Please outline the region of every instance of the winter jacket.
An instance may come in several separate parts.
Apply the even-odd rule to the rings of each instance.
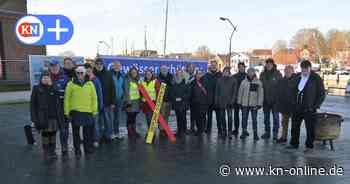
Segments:
[[[266,104],[273,105],[277,102],[278,92],[278,88],[279,80],[282,79],[282,75],[275,67],[270,71],[266,71],[268,70],[263,71],[260,76],[260,79],[263,85],[264,89],[264,103]]]
[[[173,109],[176,110],[187,109],[187,108],[189,105],[190,90],[188,85],[186,84],[185,79],[178,83],[175,82],[172,87],[171,87],[169,92],[170,98],[170,100],[172,104]]]
[[[59,95],[54,87],[54,86],[47,87],[40,84],[38,85],[34,86],[33,89],[31,96],[30,105],[31,120],[35,125],[35,126],[38,130],[42,130],[48,128],[48,120],[51,119],[56,119],[60,125],[64,122],[64,117],[62,116],[63,112],[61,112],[63,109],[61,101],[60,103]]]
[[[113,104],[116,104],[115,89],[112,74],[109,70],[108,72],[104,67],[102,71],[97,71],[95,68],[94,72],[95,76],[100,80],[102,87],[103,96],[104,102],[104,107],[109,106]]]
[[[125,80],[124,87],[124,92],[125,96],[124,107],[127,113],[128,112],[139,112],[140,110],[141,98],[141,94],[139,91],[140,98],[135,100],[131,100],[130,97],[130,84],[132,80],[127,77]],[[139,83],[139,81],[133,81],[136,82],[138,85]]]
[[[191,73],[185,71],[184,73],[185,83],[190,85],[192,82],[193,81],[195,80],[195,76],[193,74],[189,74]]]
[[[93,83],[90,81],[85,81],[81,85],[77,79],[73,79],[73,81],[70,81],[67,86],[65,93],[64,106],[64,115],[69,116],[72,111],[83,112],[91,113],[92,115],[96,115],[98,110],[98,101],[96,93],[96,90]]]
[[[206,87],[208,94],[208,102],[210,106],[213,106],[215,102],[215,92],[217,80],[221,77],[222,77],[222,73],[220,72],[213,73],[209,72],[203,76],[203,80],[206,85]]]
[[[290,78],[284,77],[279,81],[278,88],[277,108],[278,111],[283,114],[290,114],[292,111],[293,110],[292,105],[293,94],[292,89],[293,91],[292,85],[292,81],[295,76],[295,74],[293,74]]]
[[[61,69],[57,75],[50,73],[50,77],[53,83],[54,89],[56,89],[60,99],[63,103],[64,97],[65,89],[67,85],[67,83],[72,79],[67,75],[66,75],[64,71]]]
[[[205,84],[205,79],[204,81],[202,77],[199,81],[202,85],[204,89],[204,90],[200,88],[197,82],[197,80],[194,80],[191,84],[191,89],[190,102],[195,108],[198,105],[204,106],[208,106],[209,105],[208,100],[207,90],[206,88],[207,84]],[[204,91],[205,89],[205,93]]]
[[[298,95],[299,93],[298,86],[301,79],[301,75],[300,73],[296,75],[293,79],[292,83],[293,101],[294,110],[308,112],[313,112],[320,108],[325,99],[326,95],[326,93],[323,81],[321,77],[316,73],[315,72],[311,72],[310,76],[303,91],[303,96],[301,102],[302,103],[298,103]]]
[[[112,73],[113,81],[115,89],[115,92],[116,102],[119,103],[124,101],[124,93],[125,89],[124,91],[125,75],[121,72],[118,73],[118,75],[115,71],[111,71]]]
[[[157,78],[161,83],[165,83],[167,86],[163,99],[164,102],[170,102],[169,89],[171,89],[172,86],[174,82],[174,78],[172,74],[168,73],[167,76],[162,75],[164,74],[159,73],[158,78]]]
[[[236,79],[232,77],[222,77],[220,78],[219,78],[216,85],[215,94],[215,107],[222,109],[225,109],[234,104],[235,104],[236,99],[237,87]]]
[[[95,78],[91,80],[93,83],[95,88],[98,101],[98,111],[101,111],[102,110],[104,106],[103,95],[102,91],[102,87],[101,83],[98,78],[95,77]]]
[[[263,104],[264,98],[264,94],[263,85],[260,80],[256,79],[250,80],[247,78],[241,83],[238,93],[238,96],[237,103],[243,106],[244,107],[251,107],[262,106]]]
[[[141,106],[142,112],[146,114],[146,113],[151,111],[153,112],[151,108],[149,106],[147,102],[144,98],[140,99],[142,100]],[[158,99],[158,94],[160,89],[160,85],[161,85],[159,81],[157,79],[153,79],[155,80],[155,88],[157,96],[156,99]],[[156,101],[152,101],[154,102],[155,105],[156,103]],[[144,87],[145,89],[147,88],[145,87]]]
[[[247,74],[244,72],[243,73],[239,72],[235,74],[234,73],[233,78],[235,78],[237,84],[236,87],[237,92],[236,95],[235,99],[237,102],[237,97],[239,88],[243,80],[246,79]]]

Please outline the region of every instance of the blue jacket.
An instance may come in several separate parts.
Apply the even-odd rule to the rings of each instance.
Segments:
[[[59,97],[59,99],[63,101],[64,99],[64,95],[67,84],[69,81],[69,77],[62,71],[64,70],[60,70],[59,75],[58,73],[58,78],[55,78],[53,74],[51,74],[51,78],[53,83],[54,88],[57,90]]]
[[[114,84],[116,91],[115,89],[115,94],[117,103],[119,103],[124,100],[124,91],[125,75],[121,72],[120,71],[118,78],[115,71],[112,71],[113,76],[113,80]]]
[[[104,105],[103,97],[102,86],[100,81],[96,76],[92,81],[95,87],[96,92],[98,101],[98,111],[101,111],[103,109]]]

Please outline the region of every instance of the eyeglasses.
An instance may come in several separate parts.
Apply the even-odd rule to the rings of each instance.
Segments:
[[[77,75],[84,75],[86,73],[82,72],[76,72]]]

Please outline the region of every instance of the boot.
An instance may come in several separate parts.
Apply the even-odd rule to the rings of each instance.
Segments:
[[[239,134],[239,130],[236,130],[235,128],[235,130],[231,132],[231,135],[237,136]]]
[[[249,134],[247,130],[243,130],[243,131],[240,137],[242,139],[244,139],[249,136]]]
[[[254,140],[257,141],[259,140],[259,137],[257,131],[255,131],[254,134]]]
[[[286,139],[282,137],[276,141],[276,143],[280,143],[280,144],[288,142],[287,141],[287,139]]]
[[[270,133],[269,132],[265,132],[261,137],[263,139],[270,139]]]
[[[66,145],[61,145],[61,150],[63,158],[64,157],[68,156],[68,146]]]
[[[49,158],[54,160],[57,159],[56,148],[56,144],[51,143],[50,145],[49,143],[49,149],[48,147],[49,154]]]

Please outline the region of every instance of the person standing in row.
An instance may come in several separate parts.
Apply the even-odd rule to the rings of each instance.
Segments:
[[[187,127],[186,129],[187,122],[186,113],[189,102],[189,97],[190,93],[188,85],[185,82],[185,80],[182,69],[177,69],[176,74],[174,78],[174,83],[172,87],[170,89],[170,98],[172,105],[172,106],[175,111],[176,118],[177,124],[177,131],[176,136],[178,137],[182,137],[186,132]]]
[[[125,93],[125,98],[124,107],[127,114],[127,123],[128,137],[131,138],[139,138],[140,136],[136,129],[136,122],[137,114],[139,113],[140,109],[141,97],[138,86],[139,86],[140,78],[138,69],[136,67],[132,67],[129,71],[126,77],[125,81],[125,85],[124,89],[125,89],[124,95]]]
[[[279,111],[278,113],[276,102],[277,104],[278,90],[278,86],[279,82],[282,78],[282,74],[278,71],[273,59],[269,57],[266,61],[265,67],[263,72],[262,72],[260,76],[260,80],[262,81],[264,90],[264,105],[263,103],[264,118],[265,132],[262,136],[263,139],[268,139],[271,137],[270,118],[270,114],[272,110],[273,122],[273,141],[277,141],[278,137],[279,125]]]
[[[280,81],[278,87],[279,95],[278,93],[277,107],[278,111],[282,114],[282,123],[281,121],[282,127],[282,132],[281,136],[277,141],[277,143],[286,143],[288,135],[289,119],[291,119],[291,115],[293,110],[292,105],[293,94],[292,91],[292,81],[295,76],[294,70],[293,66],[289,65],[288,64],[285,68],[284,73],[284,77]]]
[[[217,81],[221,76],[222,78],[222,73],[219,71],[218,70],[217,61],[213,60],[212,62],[211,60],[209,67],[209,71],[204,75],[204,79],[207,86],[206,87],[208,94],[208,100],[209,108],[207,114],[208,118],[207,121],[206,132],[207,134],[211,134],[212,128],[212,123],[213,111],[215,111],[217,123],[217,127],[219,127],[220,118],[220,113],[219,109],[215,107],[215,99],[216,93],[215,95],[216,90],[215,90],[217,82]]]
[[[100,80],[94,75],[93,70],[93,66],[90,64],[85,64],[85,67],[88,78],[93,83],[95,88],[98,101],[98,111],[94,118],[95,120],[95,126],[94,141],[94,145],[95,147],[99,147],[99,141],[101,137],[101,131],[102,129],[101,124],[98,124],[99,120],[98,121],[99,115],[99,114],[103,109],[104,105],[103,103],[103,99],[102,86]]]
[[[141,83],[152,100],[155,105],[156,103],[157,97],[160,87],[160,83],[156,78],[152,70],[149,69],[145,71],[145,77],[143,82]],[[142,110],[145,115],[148,128],[150,127],[151,122],[153,114],[153,112],[146,101],[145,98],[142,98],[142,107],[141,105]]]
[[[104,127],[101,133],[101,139],[98,141],[102,142],[101,141],[103,137],[106,143],[111,143],[112,139],[112,131],[113,133],[112,127],[113,119],[112,119],[115,106],[116,102],[115,91],[115,87],[113,81],[112,73],[106,69],[106,68],[103,63],[103,59],[97,58],[95,62],[95,68],[94,73],[99,80],[100,80],[102,87],[103,96],[104,102],[104,106],[102,110],[99,114],[98,123],[100,127]]]
[[[237,93],[235,94],[238,95],[238,91],[241,84],[243,80],[245,80],[247,76],[246,71],[246,67],[244,63],[245,62],[242,62],[238,63],[238,71],[237,73],[233,75],[233,79],[234,77],[237,83],[236,87]],[[239,132],[240,118],[240,113],[241,109],[239,104],[236,103],[237,99],[237,97],[236,95],[235,103],[233,109],[234,107],[234,130],[232,131],[232,135],[237,136],[238,136]]]
[[[249,134],[248,130],[247,129],[248,123],[249,113],[251,113],[252,125],[253,129],[254,139],[255,141],[259,140],[258,132],[257,117],[258,110],[262,107],[263,103],[264,97],[263,85],[259,79],[257,78],[255,69],[253,68],[249,68],[247,72],[247,76],[245,80],[243,80],[240,86],[238,94],[237,103],[241,106],[242,110],[242,133],[240,137],[241,139],[245,139]]]
[[[93,83],[89,80],[84,67],[80,66],[76,68],[76,77],[72,78],[74,79],[68,83],[65,93],[64,100],[64,113],[66,116],[71,118],[73,133],[73,141],[76,157],[80,159],[81,153],[81,149],[80,147],[81,143],[80,128],[83,127],[83,144],[85,156],[86,155],[93,153],[94,125],[95,122],[94,117],[97,113],[98,109],[98,99],[96,94],[96,90]]]
[[[58,127],[60,123],[64,123],[64,119],[61,111],[64,109],[60,106],[62,105],[59,96],[53,85],[48,71],[44,71],[41,75],[40,83],[34,86],[31,96],[30,104],[31,120],[34,124],[37,130],[41,132],[42,140],[42,147],[45,159],[57,159],[56,148],[56,134]]]
[[[75,66],[76,68],[74,61],[73,62],[72,58],[68,57],[65,57],[63,61],[63,65],[64,63],[63,68],[64,74],[68,76],[69,79],[73,79],[73,78],[75,75]]]
[[[57,60],[51,60],[49,66],[50,78],[54,87],[54,88],[59,96],[60,101],[61,105],[58,107],[62,108],[58,111],[62,112],[59,114],[60,118],[64,118],[64,121],[60,121],[59,124],[59,132],[61,147],[62,156],[64,157],[68,156],[68,148],[69,128],[69,123],[70,123],[68,118],[64,116],[64,109],[63,111],[64,104],[63,106],[64,100],[64,95],[67,84],[71,79],[68,75],[66,75],[64,71],[60,66],[60,62]]]
[[[124,99],[125,97],[124,93],[125,89],[124,90],[125,77],[124,73],[121,70],[121,63],[118,61],[114,61],[113,64],[112,76],[115,89],[115,98],[116,96],[115,103],[114,113],[113,124],[113,137],[118,138],[116,139],[121,139],[123,138],[120,133],[119,128],[121,119],[122,107],[124,103]]]
[[[217,79],[216,89],[215,90],[215,97],[214,102],[215,106],[218,110],[219,114],[216,115],[219,116],[218,129],[219,136],[222,138],[226,138],[228,134],[229,138],[232,138],[231,134],[232,130],[232,109],[229,107],[232,107],[235,102],[236,94],[236,80],[232,77],[230,72],[231,68],[226,66],[223,70],[223,76]],[[229,119],[228,124],[228,133],[227,130],[226,119],[226,111]]]
[[[312,65],[310,61],[305,60],[300,63],[301,70],[302,70],[300,74],[293,78],[292,87],[293,85],[293,101],[294,109],[292,117],[292,121],[291,138],[290,145],[286,148],[293,149],[298,149],[299,143],[300,131],[300,127],[303,120],[305,121],[306,133],[307,134],[306,139],[305,145],[306,147],[305,152],[309,151],[313,149],[314,133],[314,127],[315,117],[314,115],[321,106],[325,99],[326,95],[324,84],[322,78],[316,73],[311,70]]]
[[[192,83],[195,79],[195,68],[194,64],[191,63],[186,65],[186,70],[184,71],[184,75],[186,86],[187,84],[190,89]],[[185,130],[190,134],[194,134],[196,132],[195,121],[193,111],[194,113],[194,108],[192,104],[187,104],[189,105],[188,107],[190,111],[190,129],[189,131]],[[187,126],[186,124],[186,128],[187,130]]]
[[[168,66],[164,65],[161,65],[160,68],[160,72],[158,76],[158,80],[162,83],[164,83],[167,85],[163,99],[163,103],[160,111],[164,118],[166,122],[168,122],[170,114],[171,108],[170,94],[170,90],[172,87],[174,81],[174,77],[173,76],[169,71]],[[160,127],[160,135],[162,136],[166,136],[166,132],[164,131],[162,127]]]
[[[208,93],[206,87],[207,85],[205,80],[203,80],[204,73],[201,71],[197,71],[196,76],[195,74],[195,79],[191,84],[191,88],[190,103],[191,103],[193,107],[193,111],[192,113],[194,117],[194,120],[196,124],[197,130],[195,134],[196,136],[200,136],[204,133],[205,127],[205,125],[207,121],[206,116],[208,109]]]

